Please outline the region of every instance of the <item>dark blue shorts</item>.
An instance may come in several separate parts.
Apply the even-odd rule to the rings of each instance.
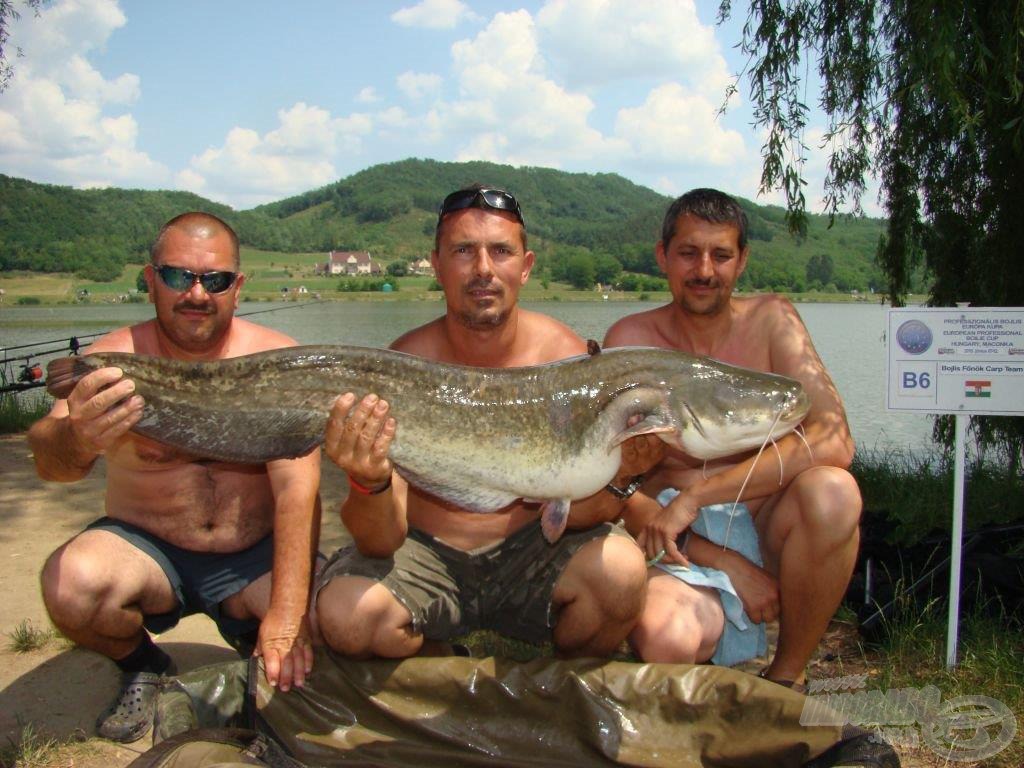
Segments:
[[[144,617],[144,626],[151,632],[160,633],[172,628],[185,616],[200,613],[207,615],[215,621],[222,635],[228,638],[240,638],[258,629],[259,619],[238,619],[223,615],[220,603],[273,569],[273,536],[269,534],[254,545],[242,551],[230,553],[200,553],[179,548],[134,525],[104,516],[91,524],[85,530],[105,530],[117,535],[154,559],[164,572],[178,600],[178,609],[167,613],[148,615]]]

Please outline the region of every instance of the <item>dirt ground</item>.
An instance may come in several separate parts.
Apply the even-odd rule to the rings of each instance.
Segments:
[[[122,746],[92,738],[95,719],[117,691],[118,673],[113,663],[94,653],[72,647],[56,638],[41,649],[19,654],[9,648],[12,633],[25,621],[41,631],[51,627],[40,597],[37,577],[47,555],[101,513],[105,475],[101,461],[89,478],[74,484],[43,483],[36,477],[24,435],[0,436],[0,593],[6,597],[0,606],[0,749],[18,743],[27,725],[40,737],[79,742],[62,747],[40,764],[81,768],[113,768],[126,765],[150,746],[148,735],[134,744]],[[211,622],[202,617],[190,617],[158,639],[161,645],[172,655],[180,672],[237,657],[220,638]],[[834,622],[809,669],[811,678],[822,679],[870,671],[852,626]],[[320,551],[331,552],[345,536],[336,514],[345,490],[338,471],[332,466],[323,467],[324,522]],[[904,752],[904,765],[914,767],[935,766],[943,764],[927,751]],[[764,662],[752,662],[748,667],[755,672]]]

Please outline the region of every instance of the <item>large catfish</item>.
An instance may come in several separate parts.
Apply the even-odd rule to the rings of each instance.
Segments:
[[[389,402],[398,427],[389,455],[398,472],[413,485],[459,507],[479,512],[494,512],[519,499],[543,501],[542,528],[551,542],[564,530],[570,501],[587,497],[603,488],[619,470],[621,442],[649,432],[697,459],[711,459],[755,448],[794,429],[808,411],[809,401],[799,382],[665,349],[630,347],[597,352],[595,343],[590,354],[540,366],[503,369],[479,368],[439,363],[395,351],[348,346],[300,346],[212,362],[194,363],[126,353],[100,353],[50,362],[47,383],[50,394],[65,399],[81,376],[101,367],[118,366],[146,402],[135,432],[199,456],[231,462],[256,463],[302,455],[322,442],[327,416],[337,395],[376,393]]]

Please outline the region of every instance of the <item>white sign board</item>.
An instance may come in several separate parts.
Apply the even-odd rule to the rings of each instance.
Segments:
[[[947,668],[956,666],[959,611],[967,424],[972,414],[1024,415],[1024,308],[964,308],[953,309],[889,309],[888,340],[887,409],[939,414],[955,414],[955,455],[949,615],[947,639]]]
[[[1024,415],[1024,308],[903,309],[889,309],[887,409],[938,414]]]

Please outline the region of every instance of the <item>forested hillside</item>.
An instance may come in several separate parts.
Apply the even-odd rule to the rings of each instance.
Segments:
[[[475,182],[507,188],[519,198],[526,218],[531,247],[537,252],[539,274],[585,287],[597,281],[608,283],[623,278],[621,271],[657,274],[652,251],[669,198],[613,174],[572,174],[545,168],[517,168],[481,162],[449,163],[427,160],[409,160],[372,167],[328,186],[247,211],[236,211],[190,193],[115,189],[83,190],[40,184],[0,175],[0,269],[75,273],[94,280],[113,279],[127,262],[141,262],[158,227],[174,214],[191,209],[210,210],[234,225],[244,245],[280,252],[368,250],[383,263],[429,255],[438,205],[448,191]],[[742,201],[751,221],[752,258],[741,287],[796,291],[826,287],[842,291],[880,289],[884,282],[873,260],[883,222],[870,219],[841,219],[829,229],[826,217],[812,217],[807,239],[799,244],[786,231],[783,210]]]

